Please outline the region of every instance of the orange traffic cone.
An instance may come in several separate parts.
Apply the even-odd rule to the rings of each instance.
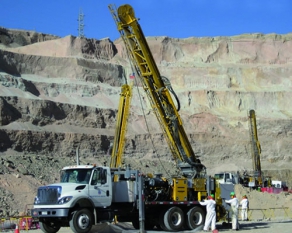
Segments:
[[[19,228],[17,223],[14,233],[20,233]]]

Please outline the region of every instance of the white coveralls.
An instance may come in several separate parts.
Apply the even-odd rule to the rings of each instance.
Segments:
[[[225,202],[230,204],[231,205],[232,217],[232,229],[235,230],[239,229],[238,218],[238,214],[239,200],[234,196],[233,198],[229,200],[225,200]]]
[[[212,231],[216,229],[216,210],[215,212],[216,202],[212,199],[208,199],[210,200],[205,200],[204,202],[200,202],[200,204],[206,206],[207,216],[206,214],[205,224],[203,230],[208,231],[208,229],[211,224],[211,229]]]
[[[247,216],[248,218],[247,214],[249,206],[249,202],[247,198],[243,198],[240,203],[241,207],[242,207],[241,216],[243,221],[247,221]]]

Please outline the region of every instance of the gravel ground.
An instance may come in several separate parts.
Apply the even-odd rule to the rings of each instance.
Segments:
[[[259,233],[291,233],[292,225],[292,220],[287,221],[287,220],[283,221],[256,221],[240,222],[240,229],[239,231],[243,231],[246,233],[250,232]],[[232,233],[231,226],[227,228],[222,226],[223,225],[219,224],[217,226],[219,232],[224,232],[231,231]],[[238,232],[237,231],[233,231],[236,232]]]
[[[258,221],[240,222],[240,230],[235,232],[242,231],[246,233],[292,233],[292,220],[286,221]],[[140,231],[132,229],[131,224],[123,223],[118,223],[117,225],[109,224],[104,224],[95,226],[92,228],[91,233],[126,233],[124,232],[133,233]],[[222,223],[218,223],[217,226],[219,232],[233,232],[228,225],[223,227]],[[70,228],[61,228],[58,233],[70,233],[72,232]],[[42,231],[38,229],[39,230],[30,230],[26,231],[22,230],[20,232],[42,233]],[[201,228],[193,231],[182,231],[186,233],[191,232],[203,232]],[[147,233],[154,233],[161,232],[163,231],[147,231]],[[6,231],[9,232],[15,232],[13,231]]]

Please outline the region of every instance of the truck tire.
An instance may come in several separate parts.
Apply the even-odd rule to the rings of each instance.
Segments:
[[[140,225],[139,227],[139,219],[134,217],[132,220],[132,225],[135,229],[139,229]]]
[[[168,231],[181,231],[185,223],[184,219],[184,214],[180,207],[172,207],[166,211],[164,215],[164,224]]]
[[[84,208],[75,211],[72,213],[72,217],[69,223],[71,230],[76,233],[87,233],[91,230],[93,223],[93,215],[89,209]]]
[[[187,222],[186,220],[187,227],[191,230],[195,229],[200,226],[204,224],[205,220],[205,211],[201,208],[197,206],[192,208],[188,211],[186,218],[187,216]]]
[[[168,231],[168,230],[165,225],[164,222],[164,216],[166,211],[164,210],[163,209],[160,213],[159,218],[159,226],[158,230]]]
[[[40,229],[45,233],[55,233],[59,231],[60,230],[60,226],[56,225],[52,222],[46,222],[40,221],[42,222],[39,222]]]

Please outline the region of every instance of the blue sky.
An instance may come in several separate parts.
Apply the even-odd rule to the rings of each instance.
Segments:
[[[0,0],[0,26],[7,28],[30,30],[34,30],[38,32],[56,35],[62,37],[69,35],[78,36],[78,16],[80,8],[84,14],[84,31],[85,37],[99,39],[109,37],[112,41],[118,38],[119,34],[117,30],[113,19],[108,8],[108,4],[115,4],[117,7],[124,4],[130,4],[134,9],[145,36],[167,36],[177,38],[217,36],[229,36],[238,35],[246,33],[261,33],[266,34],[271,33],[284,34],[292,32],[291,26],[292,20],[292,0],[123,0],[70,0]]]

